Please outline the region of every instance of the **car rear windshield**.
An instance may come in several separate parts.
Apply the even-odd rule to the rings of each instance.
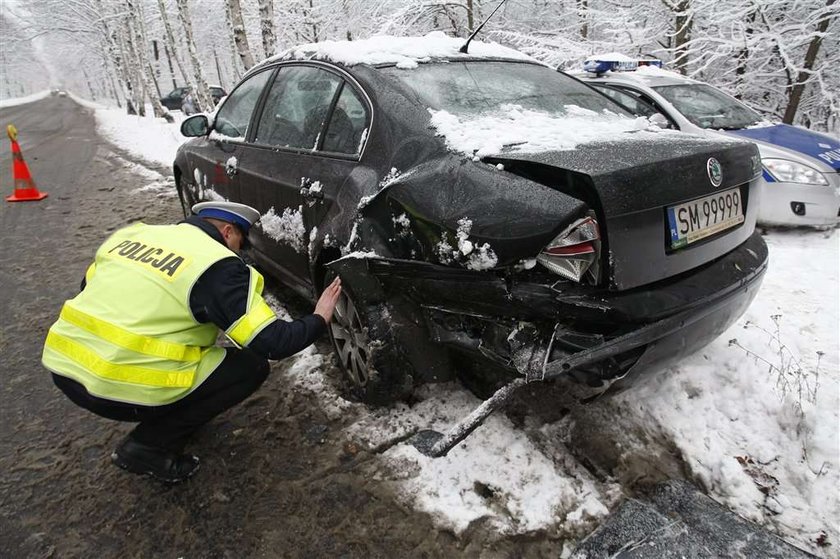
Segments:
[[[685,84],[681,85],[653,86],[655,90],[666,99],[684,116],[692,123],[704,129],[739,129],[759,123],[763,120],[759,114],[711,86],[703,84]]]
[[[606,110],[620,114],[628,114],[618,105],[576,80],[546,67],[534,64],[493,61],[461,61],[455,62],[422,64],[412,69],[402,69],[395,67],[385,67],[380,70],[396,78],[410,88],[429,107],[436,110],[443,110],[458,115],[473,115],[491,112],[506,104],[514,104],[526,109],[558,116],[566,114],[566,106],[572,105],[599,112]]]

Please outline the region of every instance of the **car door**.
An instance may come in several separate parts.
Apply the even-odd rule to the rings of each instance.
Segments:
[[[191,151],[191,166],[192,180],[196,186],[198,200],[226,199],[236,201],[240,198],[238,171],[241,149],[250,130],[256,107],[265,87],[273,73],[273,69],[268,69],[252,76],[240,83],[217,112],[211,131],[203,142],[198,143]]]
[[[369,119],[369,110],[341,73],[318,65],[288,64],[281,67],[266,94],[253,140],[243,147],[239,170],[241,184],[240,195],[242,202],[257,208],[262,215],[260,225],[251,235],[253,246],[274,271],[299,291],[311,293],[314,287],[309,282],[310,235],[329,207],[347,176],[358,163],[360,147]]]

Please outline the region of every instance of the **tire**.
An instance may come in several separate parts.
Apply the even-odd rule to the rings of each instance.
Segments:
[[[343,372],[351,393],[358,399],[370,405],[380,406],[407,399],[413,391],[414,376],[412,367],[403,355],[394,335],[390,313],[384,304],[366,306],[357,304],[350,286],[343,283],[341,294],[328,330],[339,367]],[[325,286],[331,282],[334,274],[328,272]]]
[[[185,219],[192,214],[192,206],[196,204],[197,202],[188,186],[184,184],[182,176],[177,183],[177,190],[179,199]]]

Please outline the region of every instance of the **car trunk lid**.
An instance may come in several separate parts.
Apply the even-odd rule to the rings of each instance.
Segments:
[[[756,146],[746,142],[718,142],[682,134],[668,134],[657,140],[588,143],[585,149],[523,153],[512,152],[483,159],[490,163],[502,163],[506,170],[538,181],[545,185],[581,198],[596,209],[605,242],[604,264],[609,271],[609,286],[615,289],[629,289],[679,274],[725,254],[746,240],[754,230],[757,207],[757,174],[760,167]],[[739,190],[745,217],[742,223],[677,249],[672,249],[667,208],[735,188]],[[715,187],[710,176],[711,158],[718,162],[722,171],[720,184]]]

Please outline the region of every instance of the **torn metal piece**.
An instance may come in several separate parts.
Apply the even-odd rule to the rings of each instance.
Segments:
[[[422,454],[435,458],[444,456],[453,448],[468,436],[485,421],[487,417],[506,403],[517,389],[525,384],[525,378],[518,378],[498,390],[488,399],[483,402],[467,416],[455,425],[445,434],[430,430],[421,431],[408,441]]]

